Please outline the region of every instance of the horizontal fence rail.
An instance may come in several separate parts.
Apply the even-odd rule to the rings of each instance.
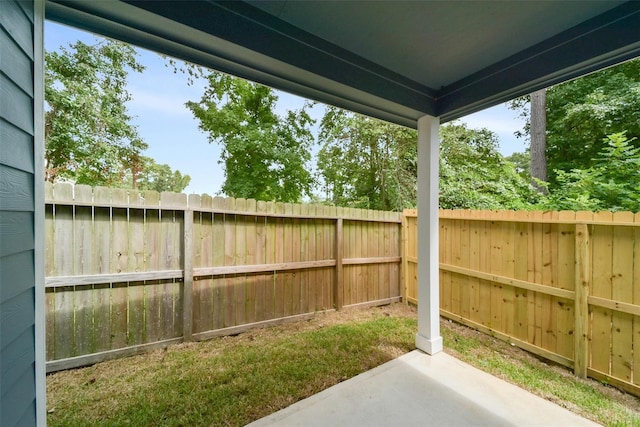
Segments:
[[[441,210],[440,215],[440,299],[441,315],[511,342],[527,350],[573,369],[580,377],[591,376],[640,396],[640,318],[640,215],[627,212],[521,212],[457,211]],[[409,301],[417,303],[417,212],[410,210],[404,212],[403,225],[403,291]]]
[[[306,318],[318,312],[350,307],[383,304],[400,300],[401,230],[402,215],[398,213],[308,205],[259,202],[252,200],[116,189],[66,184],[47,184],[45,198],[47,371],[54,371],[137,353],[183,341],[237,333],[250,328]]]

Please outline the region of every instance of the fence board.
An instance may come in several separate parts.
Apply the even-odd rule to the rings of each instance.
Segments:
[[[300,271],[293,271],[291,275],[291,289],[292,309],[291,313],[294,315],[303,313],[301,297],[302,293],[301,289],[302,285],[300,274]],[[294,217],[291,221],[291,258],[292,262],[299,262],[301,255],[301,229],[300,220]],[[300,215],[300,205],[291,205],[291,213],[294,215]]]
[[[277,220],[271,217],[265,218],[265,245],[265,264],[276,263],[276,256],[277,242],[276,238],[277,232]],[[276,303],[277,293],[276,284],[278,279],[277,274],[274,273],[274,275],[269,277],[267,282],[265,282],[265,319],[272,319],[277,318],[276,309]],[[274,202],[266,202],[265,211],[270,213],[275,214],[276,208]]]
[[[609,226],[599,225],[593,228],[591,240],[593,257],[592,262],[593,274],[591,295],[608,299],[612,297],[611,283],[612,275],[612,250],[613,228]],[[590,367],[606,374],[610,374],[611,334],[611,324],[612,310],[596,307],[592,307],[592,319],[591,362]],[[594,220],[611,223],[613,215],[609,212],[599,212],[594,214]]]
[[[452,220],[448,219],[440,221],[439,227],[439,246],[442,252],[442,261],[447,264],[452,264],[451,253],[451,236],[449,236],[449,226]],[[452,284],[451,273],[447,271],[441,271],[439,275],[441,291],[440,296],[440,301],[441,309],[449,311],[451,310],[451,288]]]
[[[128,302],[128,346],[139,345],[146,343],[145,330],[145,320],[144,313],[145,309],[144,288],[145,286],[143,281],[134,281],[129,283]],[[146,264],[145,231],[145,215],[143,210],[139,209],[131,209],[129,212],[129,251],[130,255],[127,270],[129,272],[143,272],[147,270]],[[130,191],[129,198],[129,202],[133,204],[142,204],[141,195],[138,191]]]
[[[45,247],[45,276],[52,276],[56,274],[55,269],[54,252],[55,248],[54,237],[55,226],[54,225],[54,205],[48,203],[45,207],[44,239]],[[46,327],[46,359],[51,360],[55,358],[56,337],[55,332],[55,307],[56,298],[55,289],[45,289]],[[49,200],[53,200],[53,184],[45,181],[45,197]]]
[[[625,303],[631,303],[633,299],[633,267],[634,235],[621,227],[615,227],[613,231],[612,252],[612,299]],[[628,314],[614,311],[612,315],[612,323],[611,327],[612,335],[611,374],[615,377],[630,382],[632,377],[632,371],[633,353],[632,349],[633,331],[633,316]],[[613,216],[613,222],[634,222],[634,214],[630,212],[615,212]]]
[[[95,271],[93,252],[93,212],[91,207],[79,206],[74,207],[73,230],[74,241],[73,245],[75,252],[73,259],[74,264],[73,273],[78,275],[91,274]],[[89,287],[75,289],[74,294],[75,301],[74,306],[75,327],[74,332],[76,342],[75,355],[92,353],[96,351],[93,323],[93,289]],[[91,186],[77,185],[74,189],[74,200],[91,202],[93,198],[93,192]]]
[[[225,303],[223,307],[225,314],[224,327],[229,327],[236,326],[236,313],[238,305],[238,300],[235,287],[237,279],[233,277],[226,276],[225,281],[225,286],[224,299]],[[236,227],[237,215],[231,214],[224,214],[224,228],[225,246],[224,251],[225,265],[230,266],[235,265],[236,255],[236,245],[237,241],[235,233]],[[225,208],[231,210],[235,210],[237,202],[233,199],[225,199]]]
[[[513,235],[514,241],[513,247],[514,255],[513,277],[518,280],[528,280],[528,274],[527,267],[529,230],[527,222],[529,216],[528,212],[516,211],[514,215],[514,231]],[[515,288],[514,293],[514,323],[513,336],[522,341],[527,341],[528,337],[528,314],[529,306],[528,302],[529,294],[533,297],[534,292],[519,288]]]
[[[562,289],[575,290],[575,266],[576,262],[575,253],[575,226],[568,224],[558,224],[556,229],[557,239],[557,287]],[[574,304],[571,300],[556,298],[558,312],[557,319],[558,325],[557,334],[556,352],[568,358],[574,358],[574,342],[573,338],[575,321]],[[558,219],[571,221],[575,220],[575,212],[569,211],[558,212]]]
[[[209,255],[206,259],[207,265],[214,266],[224,266],[226,259],[226,246],[227,240],[225,234],[225,225],[226,215],[222,214],[212,214],[208,219],[210,233],[207,237],[207,241],[203,241],[203,251],[206,246]],[[227,280],[224,276],[207,280],[206,285],[209,293],[205,293],[207,307],[202,309],[212,310],[212,330],[221,329],[226,326],[227,312],[231,311],[231,299],[228,308],[225,304],[227,296],[226,288]],[[215,208],[223,208],[227,205],[225,199],[216,196],[215,198],[206,200],[206,204]],[[203,205],[206,199],[203,198]]]
[[[555,275],[555,256],[557,252],[557,240],[553,231],[554,224],[546,223],[542,225],[542,283],[549,286],[555,287],[556,282]],[[541,323],[542,335],[541,346],[550,351],[555,352],[557,345],[557,337],[556,333],[557,329],[557,313],[555,306],[556,299],[551,296],[545,295],[540,295],[542,312],[540,319]],[[543,212],[543,220],[550,221],[555,219],[555,212]]]
[[[255,216],[255,264],[266,264],[266,247],[267,243],[266,236],[266,217]],[[255,277],[255,301],[256,321],[262,321],[267,320],[266,314],[265,293],[269,283],[269,275],[260,275]],[[256,212],[265,212],[266,208],[266,203],[263,201],[256,201]]]
[[[204,230],[203,229],[203,220],[204,212],[197,210],[202,208],[202,197],[198,195],[193,194],[189,196],[189,206],[194,208],[193,217],[192,244],[192,249],[185,247],[184,250],[191,251],[192,263],[193,268],[203,267],[202,257],[203,257],[202,243]],[[193,277],[192,292],[192,308],[193,314],[192,323],[193,333],[198,333],[210,330],[211,326],[211,310],[206,313],[202,312],[203,301],[206,299],[204,295],[205,292],[204,281],[196,277]]]
[[[543,340],[543,335],[544,331],[543,324],[544,308],[549,305],[549,296],[538,292],[537,292],[530,297],[530,313],[529,322],[530,326],[529,335],[529,342],[544,349]],[[529,281],[539,284],[543,284],[542,276],[543,232],[543,223],[533,223],[531,229],[531,238],[529,246]],[[531,212],[532,219],[543,220],[543,212]]]
[[[234,265],[238,266],[246,264],[247,254],[247,232],[249,219],[243,215],[235,215],[235,229],[233,232],[235,235],[235,240]],[[247,276],[241,274],[236,276],[234,280],[235,310],[235,325],[241,325],[247,322]],[[241,211],[247,210],[247,199],[236,199],[236,204],[235,209]]]
[[[314,288],[315,286],[315,292],[316,310],[323,310],[335,308],[332,301],[329,306],[326,305],[328,288],[326,286],[327,268],[325,268],[316,270]],[[325,253],[325,236],[327,224],[331,223],[330,227],[335,227],[337,223],[337,220],[330,220],[327,219],[315,222],[315,260],[322,260],[331,259],[328,253]],[[325,207],[320,205],[315,205],[316,215],[324,215],[325,211]],[[329,285],[333,287],[333,282]],[[343,272],[343,278],[345,277]]]
[[[109,273],[117,273],[126,272],[128,263],[128,213],[126,209],[116,208],[112,208],[111,217],[111,235],[110,268]],[[111,308],[110,312],[111,344],[110,349],[123,347],[127,345],[128,290],[127,283],[114,283],[111,287]],[[122,189],[112,189],[111,198],[114,203],[120,205],[126,205],[128,202],[128,196],[126,191]]]
[[[253,275],[245,275],[245,290],[246,294],[245,303],[245,323],[254,323],[258,317],[257,310],[257,287],[256,283],[259,276]],[[246,249],[244,263],[251,265],[256,264],[257,238],[257,217],[253,215],[249,215],[245,217]],[[257,206],[255,200],[251,199],[246,201],[245,210],[250,213],[255,213]]]
[[[490,257],[492,252],[491,249],[492,242],[491,233],[491,224],[488,222],[484,222],[484,226],[482,230],[482,234],[479,240],[480,248],[480,271],[491,271]],[[490,281],[485,280],[481,280],[480,285],[480,302],[481,300],[480,312],[481,324],[487,326],[492,326],[491,311],[491,291],[492,285]],[[484,218],[489,218],[490,212],[484,211],[479,214]]]
[[[160,252],[160,236],[161,232],[160,219],[161,219],[159,206],[160,202],[160,194],[152,191],[145,191],[143,194],[145,206],[150,207],[145,211],[146,215],[145,224],[146,240],[147,268],[152,271],[157,271],[161,269],[161,264],[159,256]],[[163,334],[161,328],[161,303],[162,297],[160,281],[152,281],[146,283],[145,290],[145,320],[147,340],[149,342],[161,341]]]
[[[303,270],[299,272],[301,285],[300,294],[300,299],[301,313],[308,313],[313,311],[313,305],[311,304],[310,297],[312,293],[310,287],[310,272],[307,270]],[[310,229],[310,221],[305,219],[299,219],[300,233],[300,256],[299,260],[302,262],[306,262],[311,260],[310,253],[309,239]],[[301,215],[309,215],[309,205],[303,205],[299,207]]]
[[[278,273],[278,280],[274,281],[274,313],[276,318],[285,317],[285,295],[284,291],[285,283],[285,276]],[[285,218],[280,218],[275,221],[275,246],[274,250],[276,263],[283,263],[285,260],[285,239],[284,239]],[[281,214],[285,214],[284,203],[275,203],[275,212]]]
[[[74,325],[73,321],[74,313],[74,300],[73,287],[55,289],[55,309],[54,313],[56,350],[56,358],[70,357],[75,355]],[[54,251],[55,275],[72,275],[74,254],[73,241],[73,206],[57,206],[54,212]],[[56,184],[53,189],[55,197],[64,200],[73,200],[71,184]],[[64,248],[72,248],[66,252]]]

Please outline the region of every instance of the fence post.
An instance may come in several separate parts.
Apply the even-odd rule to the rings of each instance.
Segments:
[[[408,229],[407,210],[402,211],[401,234],[401,284],[402,299],[405,304],[408,305],[408,285],[409,281],[408,274]]]
[[[574,374],[581,378],[587,378],[588,352],[588,338],[589,318],[588,299],[590,284],[591,258],[589,230],[587,224],[576,224],[575,235],[575,306],[574,310],[575,316],[574,339]]]
[[[193,210],[186,207],[184,211],[183,226],[184,224],[183,247],[183,267],[184,271],[183,292],[183,338],[185,342],[192,340],[193,324],[193,261],[192,257],[193,253],[193,218],[194,214]]]
[[[343,305],[343,250],[342,251],[343,243],[343,218],[339,216],[336,220],[335,246],[336,268],[336,277],[334,283],[334,306],[336,310],[340,310]]]

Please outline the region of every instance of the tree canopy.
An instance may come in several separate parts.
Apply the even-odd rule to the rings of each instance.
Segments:
[[[186,104],[200,123],[200,129],[208,133],[209,142],[222,145],[221,162],[224,166],[225,180],[222,186],[222,192],[229,196],[286,202],[296,202],[306,195],[311,195],[313,179],[309,163],[311,159],[310,150],[315,141],[310,129],[314,122],[306,111],[307,105],[297,111],[288,111],[285,117],[278,116],[274,111],[278,98],[271,88],[216,72],[211,72],[208,77],[208,86],[200,101]]]
[[[91,45],[78,41],[56,51],[46,52],[45,83],[45,178],[50,181],[65,179],[81,184],[144,189],[160,191],[183,191],[190,182],[190,177],[177,171],[172,171],[169,165],[159,164],[142,154],[148,145],[140,136],[129,115],[126,103],[132,99],[127,87],[127,78],[130,72],[144,72],[144,67],[137,60],[135,47],[112,40],[102,39]]]
[[[57,179],[66,178],[81,184],[98,185],[120,185],[126,171],[131,169],[148,145],[140,137],[128,113],[126,103],[132,98],[126,87],[127,76],[130,71],[142,72],[145,68],[137,62],[134,48],[123,43],[105,39],[91,46],[79,41],[67,47],[61,47],[60,51],[46,52],[45,87],[45,157],[45,178],[52,182]]]
[[[625,132],[632,144],[638,146],[638,140],[631,141],[640,136],[640,121],[637,116],[640,109],[640,59],[636,59],[551,88],[547,101],[548,129],[548,142],[547,155],[550,170],[569,171],[576,168],[586,169],[593,165],[597,156],[609,143],[608,135]]]
[[[338,205],[373,209],[396,210],[417,206],[417,135],[415,130],[410,129],[334,108],[329,108],[321,123],[320,141],[322,147],[318,156],[318,168],[325,195],[330,203]],[[440,207],[454,209],[458,208],[475,209],[511,209],[530,208],[541,199],[527,179],[520,175],[513,164],[505,160],[498,150],[498,140],[495,134],[486,129],[469,129],[464,123],[450,123],[441,127],[440,158]]]
[[[638,115],[640,108],[640,59],[635,59],[562,84],[557,85],[548,89],[546,98],[547,142],[546,153],[549,176],[549,189],[552,190],[561,184],[557,178],[560,171],[568,173],[574,169],[587,170],[594,164],[594,160],[607,145],[607,136],[624,132],[633,146],[639,146],[640,126]],[[521,111],[523,116],[528,119],[528,104],[531,97],[522,97],[510,103],[511,108]],[[530,129],[528,121],[524,129],[518,136],[527,136]]]
[[[506,160],[498,151],[498,136],[487,129],[470,129],[463,123],[454,123],[441,126],[440,173],[440,207],[447,209],[532,209],[541,197],[526,178],[519,174],[513,163]]]
[[[396,210],[415,206],[417,166],[416,132],[413,130],[333,107],[328,107],[320,125],[319,141],[321,146],[318,156],[318,168],[322,190],[327,200],[334,205],[371,209]]]
[[[179,193],[184,191],[191,181],[190,175],[183,175],[179,170],[173,171],[168,164],[158,164],[151,157],[142,156],[139,167],[132,175],[132,183],[131,187],[140,190],[151,190],[161,192],[175,192]]]
[[[603,142],[605,145],[598,154],[591,159],[591,166],[587,168],[575,168],[568,172],[560,170],[557,176],[558,186],[545,201],[544,206],[549,209],[558,210],[589,210],[594,211],[603,210],[640,212],[640,148],[634,146],[624,133],[617,133],[605,138]]]

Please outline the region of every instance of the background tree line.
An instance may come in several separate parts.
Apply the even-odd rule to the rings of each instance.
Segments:
[[[458,121],[441,126],[440,159],[440,204],[441,208],[490,209],[575,209],[640,211],[640,146],[637,137],[640,132],[640,60],[635,60],[511,101],[510,106],[527,118],[527,124],[518,136],[530,139],[532,149],[506,157],[500,155],[497,135],[486,129],[471,129]],[[234,197],[291,202],[307,200],[335,205],[397,211],[417,205],[417,131],[328,106],[318,124],[308,114],[311,103],[281,116],[274,111],[278,96],[271,88],[191,65],[179,66],[171,59],[168,64],[194,78],[206,78],[207,86],[201,98],[186,104],[211,142],[222,146],[220,164],[226,174],[221,193]],[[191,178],[143,155],[148,144],[139,136],[125,105],[131,97],[126,87],[127,74],[145,69],[136,60],[135,48],[106,39],[91,46],[78,42],[46,55],[46,178],[51,181],[69,178],[77,183],[182,192]]]

